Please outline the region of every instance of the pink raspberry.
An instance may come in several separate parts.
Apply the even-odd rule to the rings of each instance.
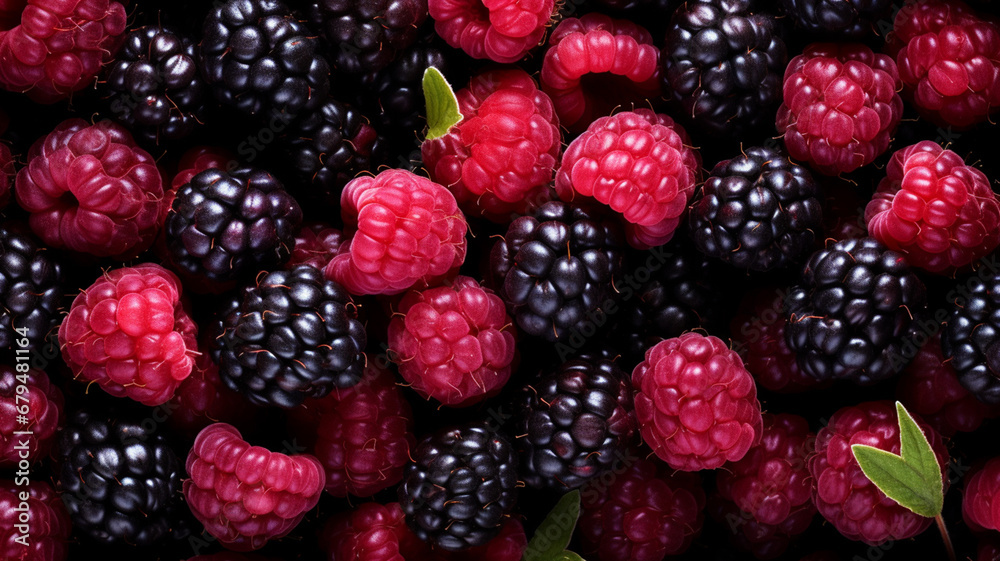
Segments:
[[[64,505],[58,494],[49,484],[39,481],[31,481],[26,487],[11,480],[0,480],[0,558],[12,561],[64,561],[67,557],[69,540],[71,529],[71,521]],[[29,516],[28,546],[14,539],[19,535],[24,535],[14,525],[23,523],[18,519],[21,513],[15,509],[22,508],[21,504],[26,502]],[[27,501],[22,500],[22,493],[28,493]]]
[[[353,236],[326,268],[326,276],[342,285],[352,294],[397,294],[417,285],[427,285],[453,272],[463,263],[467,249],[465,235],[468,227],[454,196],[445,187],[405,170],[391,169],[372,177],[359,177],[346,184],[341,196],[342,216],[346,226],[345,234]]]
[[[887,51],[895,58],[907,98],[913,102],[921,116],[939,125],[966,128],[987,120],[1000,108],[1000,24],[981,18],[964,3],[956,0],[927,0],[907,4],[896,13],[893,30],[887,37]]]
[[[63,358],[77,379],[96,383],[112,396],[128,397],[146,405],[155,406],[167,402],[174,394],[181,382],[191,374],[197,349],[196,337],[197,327],[186,311],[181,300],[181,283],[173,273],[156,264],[146,263],[131,267],[125,267],[108,272],[75,298],[59,329],[58,336]]]
[[[930,141],[923,141],[894,153],[887,167],[887,176],[881,181],[875,194],[864,210],[869,233],[888,247],[904,254],[910,264],[937,273],[952,273],[989,254],[1000,244],[1000,205],[984,172],[965,164],[961,156]]]
[[[0,209],[6,207],[9,203],[11,199],[11,188],[16,174],[14,157],[10,149],[6,144],[0,143]]]
[[[295,238],[295,244],[290,258],[284,267],[291,269],[300,264],[306,264],[311,265],[321,270],[325,269],[329,263],[338,253],[345,240],[342,232],[325,224],[317,222],[303,224]]]
[[[549,47],[542,63],[541,82],[543,90],[551,97],[561,124],[571,132],[578,133],[586,129],[595,119],[609,115],[619,107],[628,108],[637,104],[645,105],[648,100],[658,100],[661,95],[659,83],[659,49],[653,44],[652,37],[647,30],[628,20],[613,19],[602,14],[591,13],[578,18],[565,18],[555,29],[549,39]]]
[[[815,483],[813,499],[820,514],[847,538],[875,545],[892,540],[904,540],[920,534],[931,524],[932,519],[920,516],[892,501],[864,475],[850,447],[855,444],[865,444],[899,455],[900,446],[898,421],[894,404],[889,401],[873,401],[842,408],[835,413],[817,435],[815,452],[808,461],[809,470]],[[921,429],[932,445],[943,472],[948,460],[947,451],[939,433],[918,419]]]
[[[325,468],[326,478],[325,490],[335,496],[345,498],[348,494],[359,497],[368,497],[399,482],[403,475],[403,468],[409,460],[409,452],[415,445],[413,413],[394,377],[389,371],[372,366],[367,368],[360,382],[351,388],[334,390],[331,406],[319,419],[314,454]]]
[[[321,535],[321,546],[328,554],[329,561],[521,561],[527,542],[522,523],[515,518],[509,518],[496,537],[486,544],[460,551],[451,551],[435,548],[415,536],[405,524],[403,512],[398,503],[383,505],[376,503],[365,503],[354,510],[336,515],[327,522]]]
[[[108,120],[92,125],[81,119],[70,119],[62,123],[49,135],[35,142],[28,153],[28,165],[18,172],[15,187],[18,203],[31,214],[30,227],[49,246],[123,260],[136,256],[151,245],[166,213],[163,183],[153,157],[137,146],[129,131]]]
[[[963,518],[968,526],[974,531],[993,530],[1000,530],[1000,500],[997,500],[997,495],[1000,490],[1000,458],[993,458],[980,465],[976,466],[969,474],[966,479],[962,507]]]
[[[512,63],[521,59],[542,40],[547,26],[555,11],[555,0],[533,0],[527,1],[503,0],[427,0],[427,6],[430,15],[435,21],[435,32],[452,47],[461,49],[470,56],[477,59],[488,59],[501,63]]]
[[[210,424],[221,421],[241,426],[251,418],[255,411],[243,396],[227,387],[220,378],[218,365],[212,360],[208,348],[204,344],[199,345],[200,353],[194,360],[191,375],[181,381],[174,395],[164,407],[169,413],[168,424],[178,431],[193,436]]]
[[[33,368],[21,373],[15,366],[0,365],[0,467],[15,467],[23,458],[33,462],[38,462],[47,456],[55,435],[64,418],[64,396],[57,386],[51,383],[45,372]],[[29,431],[33,434],[15,436],[14,431]],[[22,385],[27,389],[26,393],[18,394],[17,388]],[[21,416],[27,419],[26,423],[15,422]],[[28,449],[24,450],[22,443],[27,443]]]
[[[685,130],[668,116],[643,108],[597,119],[567,147],[556,177],[555,187],[560,199],[573,202],[577,197],[591,197],[624,216],[629,243],[635,248],[646,249],[665,244],[671,239],[701,178],[701,156],[690,147],[690,140]]]
[[[806,47],[804,53],[792,59],[784,74],[783,103],[777,112],[777,128],[784,136],[785,146],[792,157],[809,163],[813,169],[827,176],[850,172],[870,163],[887,149],[892,135],[901,119],[903,104],[898,92],[901,86],[895,63],[889,56],[875,53],[865,45],[850,43],[839,44],[817,43]]]
[[[595,561],[661,561],[666,557],[684,553],[702,527],[706,500],[699,476],[693,473],[672,473],[650,460],[637,459],[615,477],[609,486],[599,486],[599,479],[583,490],[582,510],[577,531],[582,544],[582,552],[585,556],[596,555]]]
[[[388,329],[389,348],[403,378],[424,398],[433,398],[449,406],[462,407],[471,405],[497,394],[509,379],[516,354],[516,335],[511,318],[507,315],[504,303],[492,290],[483,287],[474,279],[460,275],[448,286],[409,292],[401,301]]]
[[[559,123],[549,97],[538,89],[530,76],[520,69],[487,71],[473,78],[469,86],[456,93],[463,119],[442,137],[425,140],[421,146],[422,159],[433,180],[448,187],[455,195],[461,208],[469,215],[481,215],[495,222],[507,224],[513,214],[528,214],[531,209],[550,199],[550,185],[561,150]]]
[[[199,433],[187,458],[185,468],[190,477],[183,482],[183,493],[192,512],[208,531],[229,549],[237,551],[249,551],[261,548],[270,540],[283,537],[299,523],[304,515],[317,504],[323,489],[324,472],[321,463],[310,455],[289,456],[252,445],[243,440],[238,430],[226,423],[214,423]]]
[[[716,480],[720,498],[736,506],[736,512],[727,517],[730,526],[740,529],[745,544],[759,559],[770,559],[780,556],[786,549],[790,538],[806,531],[816,512],[812,499],[812,481],[806,461],[816,437],[810,432],[808,422],[798,415],[782,414],[778,415],[764,414],[762,439],[759,444],[751,448],[743,459],[729,464],[719,472]]]
[[[645,358],[633,371],[632,382],[635,389],[635,409],[643,440],[651,447],[658,457],[677,470],[692,471],[717,468],[728,462],[740,460],[754,444],[760,441],[762,426],[761,410],[752,376],[746,370],[739,356],[718,338],[690,332],[677,337],[665,340],[646,351]]]
[[[0,86],[10,91],[26,93],[38,103],[51,103],[68,97],[73,93],[92,85],[103,64],[109,62],[120,45],[120,39],[126,28],[126,10],[123,3],[106,0],[22,0],[4,2],[3,11],[0,15]]]
[[[744,361],[745,366],[758,384],[771,391],[782,393],[792,393],[810,390],[824,384],[820,380],[803,372],[798,365],[794,351],[790,350],[785,342],[784,331],[787,320],[783,308],[783,301],[787,291],[783,289],[763,289],[749,292],[744,298],[738,314],[731,322],[733,345]]]
[[[988,405],[980,401],[959,383],[955,370],[943,356],[939,334],[923,345],[903,372],[897,387],[897,395],[909,410],[919,415],[943,436],[950,437],[959,432],[973,432],[987,419],[993,418],[1000,414],[1000,409]]]

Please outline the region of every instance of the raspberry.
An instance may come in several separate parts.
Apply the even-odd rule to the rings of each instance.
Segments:
[[[32,481],[26,485],[10,480],[0,480],[0,537],[0,557],[13,561],[65,561],[68,554],[68,545],[71,529],[71,523],[65,507],[58,494],[46,482]],[[15,524],[21,524],[18,510],[26,502],[30,523],[30,537],[26,546],[15,539],[24,533],[15,529]],[[21,501],[20,493],[28,493],[29,501]]]
[[[388,327],[389,348],[402,376],[416,392],[426,399],[432,398],[452,407],[466,407],[497,394],[509,379],[516,356],[515,350],[516,332],[512,327],[512,320],[506,313],[503,301],[491,290],[483,288],[474,278],[459,276],[447,286],[408,292],[401,301]]]
[[[515,430],[522,463],[522,477],[531,487],[576,488],[611,470],[613,466],[625,453],[636,432],[631,390],[626,374],[611,360],[590,358],[568,361],[523,389],[519,399]]]
[[[520,561],[527,545],[526,537],[521,522],[515,518],[508,518],[498,535],[486,544],[460,551],[450,551],[434,547],[416,537],[403,522],[404,514],[398,503],[383,505],[376,503],[365,503],[354,510],[336,515],[325,524],[321,539],[323,548],[328,553],[330,561],[402,561],[408,559],[423,561]]]
[[[911,336],[926,308],[926,289],[900,253],[889,250],[872,237],[840,241],[814,253],[805,265],[801,284],[794,287],[785,299],[785,310],[788,321],[784,328],[785,342],[796,354],[798,366],[806,373],[820,380],[849,379],[861,384],[870,384],[886,379],[899,372],[910,357],[903,353],[903,346]]]
[[[920,415],[927,423],[945,437],[952,437],[958,432],[973,432],[987,419],[1000,415],[1000,409],[989,406],[977,399],[960,384],[953,365],[943,357],[939,334],[921,347],[917,354],[903,372],[897,387],[897,395],[910,411]]]
[[[68,424],[59,434],[55,450],[57,461],[57,488],[73,522],[74,529],[103,544],[129,544],[135,546],[149,546],[161,541],[176,527],[182,507],[178,501],[181,482],[181,463],[167,443],[164,435],[155,432],[155,422],[114,412],[106,414],[95,411],[79,410],[69,416]]]
[[[9,203],[11,199],[13,182],[16,175],[16,170],[14,157],[10,149],[7,145],[0,142],[0,209],[5,208]]]
[[[534,47],[540,43],[555,9],[555,0],[534,0],[530,2],[521,2],[505,0],[427,0],[429,12],[435,23],[435,30],[450,46],[461,49],[472,58],[492,60],[501,63],[512,63],[521,59]]]
[[[346,185],[341,196],[341,211],[350,239],[326,269],[326,275],[342,285],[353,294],[398,294],[412,287],[427,285],[457,269],[465,259],[466,247],[465,235],[468,227],[453,195],[441,185],[407,171],[390,168],[373,177],[358,177]]]
[[[356,384],[361,378],[365,358],[363,353],[367,340],[364,327],[356,318],[356,308],[349,294],[338,284],[323,277],[323,272],[306,264],[287,271],[275,271],[261,276],[255,285],[245,288],[238,306],[226,314],[218,357],[220,377],[229,388],[239,392],[256,405],[281,407],[287,409],[300,405],[306,397],[323,397],[336,387],[343,388]]]
[[[894,153],[886,171],[887,175],[879,184],[878,189],[865,209],[865,218],[870,234],[891,249],[903,253],[911,265],[937,273],[951,273],[984,257],[1000,245],[1000,204],[983,172],[965,164],[959,155],[931,141],[923,141]]]
[[[191,374],[197,349],[196,339],[197,327],[186,311],[181,300],[181,285],[176,276],[159,265],[146,263],[131,267],[125,267],[109,271],[75,298],[68,314],[60,326],[58,336],[63,358],[72,370],[75,378],[96,383],[114,397],[128,397],[149,406],[161,405],[171,398],[182,381]]]
[[[1000,560],[1000,541],[997,540],[995,536],[986,536],[988,537],[981,538],[978,544],[976,561],[996,561]]]
[[[961,295],[955,296],[941,339],[943,355],[955,371],[962,386],[983,402],[992,405],[1000,404],[1000,318],[997,311],[1000,306],[1000,274],[982,268],[977,274],[966,279]]]
[[[659,84],[659,52],[647,30],[630,21],[611,18],[602,14],[592,13],[576,18],[565,18],[555,29],[550,37],[541,72],[542,89],[551,97],[560,123],[572,133],[582,132],[596,119],[609,115],[618,107],[627,107],[658,99],[661,94]]]
[[[428,15],[427,0],[365,0],[357,2],[341,2],[337,0],[310,1],[304,11],[311,26],[321,32],[332,48],[328,58],[335,72],[354,75],[380,70],[397,58],[400,53],[416,41],[419,29]]]
[[[616,305],[615,280],[622,276],[625,247],[620,226],[594,210],[557,201],[543,204],[532,216],[520,217],[511,222],[504,236],[494,244],[490,257],[490,269],[492,284],[523,332],[550,341],[567,340],[593,325],[592,318],[604,316],[604,309]]]
[[[175,194],[183,185],[191,182],[193,177],[203,171],[210,169],[230,170],[230,164],[236,161],[235,156],[225,148],[210,146],[197,146],[189,149],[181,157],[177,166],[177,170],[170,184],[170,191]]]
[[[57,126],[51,133],[35,142],[28,154],[28,164],[18,172],[15,186],[18,203],[31,214],[30,224],[35,233],[50,247],[124,260],[137,256],[151,245],[160,226],[164,202],[163,182],[153,158],[138,146],[126,129],[107,120],[93,125],[81,119],[69,119]]]
[[[822,231],[822,211],[819,186],[806,169],[791,162],[781,150],[762,147],[745,149],[742,156],[719,162],[693,200],[689,221],[693,239],[699,250],[739,268],[764,271],[780,268],[795,262],[802,253],[812,248],[818,233]]]
[[[237,167],[229,171],[210,168],[195,175],[177,191],[167,215],[164,229],[166,260],[185,280],[188,287],[201,292],[220,292],[232,287],[240,280],[248,279],[260,271],[282,264],[290,255],[295,233],[302,220],[302,211],[295,199],[285,191],[283,184],[269,172],[247,167]]]
[[[674,469],[688,471],[718,468],[725,463],[740,460],[753,445],[760,441],[762,426],[761,410],[753,379],[744,367],[741,359],[718,338],[687,332],[679,337],[662,341],[647,351],[645,359],[632,373],[632,384],[635,390],[635,409],[642,437],[658,456]]]
[[[786,14],[791,17],[797,28],[811,35],[819,34],[839,38],[852,38],[859,39],[878,32],[876,24],[888,16],[892,6],[891,0],[782,0],[782,5]]]
[[[425,437],[413,451],[398,490],[399,501],[408,527],[422,540],[449,551],[457,551],[485,545],[501,533],[504,520],[510,513],[516,501],[517,471],[517,457],[513,448],[503,436],[490,430],[484,422],[453,428],[445,428]]]
[[[346,239],[340,230],[329,227],[325,224],[317,222],[303,224],[296,237],[294,248],[286,267],[291,268],[297,265],[310,265],[323,271],[332,259],[339,253],[339,249]]]
[[[842,408],[835,413],[817,435],[815,452],[808,461],[809,470],[815,482],[813,500],[820,514],[847,538],[875,545],[892,540],[904,540],[920,534],[931,524],[932,519],[919,516],[885,496],[863,473],[851,449],[852,444],[866,444],[898,455],[900,450],[899,429],[895,407],[891,401],[872,401]],[[921,429],[931,444],[943,473],[948,461],[947,451],[939,434],[923,422],[918,420]]]
[[[463,120],[442,137],[425,140],[421,146],[422,159],[433,180],[448,187],[455,195],[461,208],[469,215],[481,215],[497,223],[509,223],[512,215],[530,213],[533,209],[551,198],[549,186],[560,155],[561,139],[558,120],[549,97],[538,89],[529,75],[520,69],[488,71],[473,78],[469,86],[456,93]]]
[[[9,4],[7,14],[0,21],[0,86],[10,91],[24,92],[38,103],[54,103],[92,84],[103,64],[111,60],[120,43],[120,37],[126,28],[126,10],[123,3],[105,0],[30,0],[21,0]]]
[[[180,383],[173,398],[162,407],[169,412],[168,423],[172,428],[192,437],[205,427],[215,422],[221,421],[236,424],[248,421],[254,413],[253,408],[248,408],[246,401],[241,395],[227,388],[219,376],[217,364],[213,361],[207,348],[199,344],[201,352],[195,359],[191,374]]]
[[[248,444],[233,426],[223,423],[214,423],[199,433],[187,458],[185,468],[190,477],[183,482],[183,494],[194,515],[205,527],[207,531],[229,549],[236,551],[249,551],[261,548],[270,540],[282,537],[292,530],[317,503],[323,490],[324,471],[320,462],[310,455],[289,456]]]
[[[661,82],[668,98],[679,108],[677,115],[683,115],[709,135],[731,135],[741,138],[747,133],[769,125],[780,102],[782,74],[789,59],[776,18],[772,15],[754,11],[753,0],[722,2],[715,0],[699,0],[695,2],[686,2],[673,14],[660,57],[662,65]]]
[[[326,470],[325,491],[337,497],[353,496],[367,497],[396,484],[402,479],[404,465],[408,462],[410,450],[415,446],[413,413],[401,390],[395,383],[395,379],[389,371],[372,366],[367,370],[359,383],[351,388],[334,391],[331,406],[319,417],[314,454]]]
[[[969,474],[966,479],[962,505],[963,518],[968,526],[975,531],[980,531],[1000,528],[1000,516],[994,515],[997,494],[1000,490],[1000,458],[991,458],[982,465],[976,466]]]
[[[33,369],[23,372],[13,366],[0,365],[0,422],[2,426],[0,433],[0,466],[11,467],[17,466],[20,460],[26,459],[32,462],[38,462],[47,456],[57,430],[63,419],[64,396],[57,386],[51,383],[47,375],[41,370]],[[28,412],[22,415],[17,410],[26,404]],[[18,431],[31,431],[28,435],[14,435]],[[18,386],[25,386],[26,392],[22,393],[17,391]],[[19,422],[21,418],[26,419],[24,423]]]
[[[789,538],[803,533],[809,526],[817,510],[811,501],[812,483],[806,460],[812,449],[814,438],[805,419],[796,415],[785,414],[775,415],[764,413],[763,418],[763,431],[760,443],[750,449],[744,458],[728,465],[726,469],[720,471],[716,479],[720,498],[724,501],[733,503],[740,518],[729,519],[732,525],[741,527],[743,539],[759,559],[770,559],[780,556],[787,547]]]
[[[822,385],[820,380],[803,372],[797,363],[795,353],[788,348],[784,335],[787,319],[783,311],[783,302],[789,290],[785,289],[750,291],[745,296],[738,315],[732,321],[733,345],[743,359],[746,367],[759,386],[775,392],[788,393],[807,391]]]
[[[568,146],[557,173],[555,187],[560,199],[574,202],[578,196],[592,198],[624,216],[629,243],[635,248],[645,249],[664,244],[671,239],[701,177],[701,162],[699,154],[691,148],[688,134],[668,116],[644,108],[599,118]]]
[[[705,496],[699,476],[693,473],[669,473],[661,466],[649,460],[637,459],[613,479],[611,485],[586,489],[577,532],[581,539],[584,555],[595,555],[599,561],[662,561],[666,555],[678,555],[685,552],[693,539],[701,530],[704,518]]]
[[[876,54],[861,44],[816,43],[806,47],[804,53],[792,59],[784,74],[783,103],[777,113],[777,131],[784,135],[785,146],[792,158],[807,162],[815,170],[825,175],[834,175],[851,172],[872,162],[888,148],[891,137],[900,121],[903,107],[898,91],[901,85],[895,63],[888,55]]]
[[[325,59],[318,54],[318,39],[297,19],[286,5],[277,0],[227,0],[215,4],[204,22],[199,52],[199,59],[204,77],[220,103],[231,106],[244,113],[263,117],[273,113],[281,113],[280,119],[313,111],[327,100],[330,88],[329,67]]]
[[[38,243],[36,239],[27,232],[23,232],[8,220],[0,225],[0,348],[7,349],[21,348],[40,349],[48,338],[58,321],[59,310],[65,294],[63,267],[54,254]]]
[[[195,41],[161,26],[147,26],[130,31],[125,37],[122,49],[107,71],[104,87],[108,105],[112,113],[142,139],[151,143],[182,138],[190,135],[205,116],[209,94],[199,72],[195,57]]]
[[[987,120],[1000,109],[1000,26],[996,21],[981,18],[963,2],[952,0],[929,0],[916,3],[909,3],[896,14],[891,34],[887,37],[887,51],[895,58],[907,98],[913,102],[921,116],[939,125],[966,128]]]

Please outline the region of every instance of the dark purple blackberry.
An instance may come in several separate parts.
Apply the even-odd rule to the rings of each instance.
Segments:
[[[387,160],[386,140],[377,132],[368,119],[355,108],[331,98],[317,110],[306,115],[292,126],[290,134],[283,142],[290,166],[297,174],[296,188],[292,194],[307,207],[315,205],[327,213],[339,214],[340,194],[345,184],[359,174],[366,171],[374,172]]]
[[[693,0],[684,3],[674,12],[661,55],[662,70],[661,77],[666,97],[678,107],[678,113],[691,121],[709,135],[727,135],[740,137],[746,132],[773,125],[777,109],[781,101],[783,74],[788,61],[785,45],[778,33],[779,26],[773,15],[759,13],[754,9],[752,0]]]
[[[146,423],[130,417],[81,410],[71,414],[67,426],[60,431],[56,444],[55,455],[58,466],[56,486],[72,520],[74,531],[81,532],[102,543],[148,546],[164,539],[177,524],[181,491],[182,464],[163,437]]]
[[[204,117],[209,93],[200,75],[196,61],[194,41],[171,30],[157,26],[147,26],[130,31],[126,36],[122,47],[114,61],[108,66],[105,87],[108,91],[107,101],[112,114],[130,129],[136,137],[154,143],[182,138],[191,134]]]
[[[418,36],[418,29],[428,16],[427,0],[321,0],[310,2],[305,11],[310,25],[321,33],[329,44],[329,60],[335,72],[356,75],[380,70],[388,65],[404,50],[413,44]]]
[[[792,289],[784,303],[788,319],[784,333],[789,348],[796,353],[797,364],[806,373],[820,380],[847,379],[863,384],[878,382],[900,371],[911,357],[902,349],[926,310],[926,293],[924,285],[899,253],[889,250],[872,237],[839,241],[812,254],[804,269],[801,283]]]
[[[604,359],[578,359],[565,362],[554,372],[545,375],[522,390],[514,429],[521,462],[521,478],[532,487],[575,488],[608,471],[621,459],[636,431],[631,390],[627,375],[613,361]]]
[[[822,211],[820,188],[807,169],[792,163],[780,149],[756,147],[745,150],[741,156],[718,163],[693,200],[689,217],[691,236],[698,250],[738,268],[762,271],[777,269],[793,263],[807,250],[812,248],[818,234],[822,232]]]
[[[457,551],[485,544],[499,533],[507,515],[512,511],[516,501],[517,473],[517,457],[513,448],[504,436],[490,430],[484,422],[461,427],[441,430],[423,439],[411,453],[411,462],[406,466],[403,479],[398,488],[399,503],[405,515],[405,522],[420,539],[447,550]]]
[[[211,11],[204,23],[199,56],[204,77],[221,103],[232,106],[245,113],[266,116],[274,112],[292,116],[315,110],[326,101],[330,90],[329,65],[318,52],[318,39],[292,13],[283,3],[275,0],[228,0]]]
[[[7,224],[0,224],[0,349],[22,348],[21,339],[27,338],[30,348],[39,348],[57,323],[59,306],[65,292],[62,269],[52,252],[46,250],[32,235],[19,231]],[[13,331],[27,329],[26,333]]]
[[[944,355],[955,369],[961,384],[983,402],[991,404],[1000,404],[1000,312],[1000,274],[994,273],[984,278],[974,275],[961,284],[954,299],[954,304],[942,335],[941,342]]]
[[[422,86],[422,77],[427,67],[434,66],[446,76],[451,76],[455,65],[450,62],[451,58],[447,49],[430,44],[417,44],[407,50],[389,66],[381,71],[367,74],[361,78],[362,91],[359,95],[359,101],[369,108],[372,116],[383,128],[411,132],[411,137],[400,139],[413,145],[416,135],[426,125],[425,104]]]
[[[893,4],[890,0],[782,0],[783,9],[797,27],[807,34],[841,38],[857,38],[877,33],[876,22],[883,20],[891,27],[890,11]]]
[[[202,291],[219,292],[241,279],[281,264],[288,259],[295,242],[295,234],[302,220],[302,212],[296,200],[285,191],[281,183],[267,172],[248,168],[239,168],[231,172],[215,169],[208,169],[194,176],[191,181],[179,188],[167,216],[164,228],[168,260],[190,286]]]
[[[307,398],[321,398],[334,389],[352,386],[360,380],[365,363],[366,332],[363,325],[357,320],[354,305],[349,294],[335,282],[326,279],[320,270],[307,264],[289,270],[269,273],[244,291],[240,306],[227,315],[217,359],[220,377],[228,387],[243,394],[254,404],[290,408],[300,405]]]
[[[517,218],[510,224],[506,233],[493,247],[490,262],[493,285],[523,332],[552,341],[572,337],[586,322],[596,323],[594,318],[604,316],[603,308],[618,298],[613,283],[621,277],[625,252],[622,228],[618,222],[581,207],[558,201],[543,204],[533,215]]]

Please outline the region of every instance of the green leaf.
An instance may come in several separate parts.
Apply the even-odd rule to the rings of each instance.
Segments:
[[[459,104],[453,89],[439,70],[432,66],[425,70],[422,80],[422,86],[425,100],[428,128],[426,139],[431,140],[444,136],[450,128],[460,122],[463,117],[459,110]]]
[[[901,403],[897,402],[896,406],[900,431],[900,456],[874,447],[858,444],[852,445],[852,451],[866,477],[876,485],[882,492],[902,506],[921,516],[934,517],[940,514],[943,508],[944,496],[943,480],[939,463],[929,442],[913,418]]]
[[[565,551],[570,541],[580,514],[580,493],[577,489],[564,495],[548,515],[538,528],[526,548],[522,561],[555,561],[580,559],[576,554]],[[566,554],[574,557],[561,557]]]
[[[573,552],[569,551],[564,551],[557,557],[552,559],[552,561],[585,561],[581,556]]]

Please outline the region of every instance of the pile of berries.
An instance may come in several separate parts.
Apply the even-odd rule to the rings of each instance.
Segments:
[[[1000,559],[1000,163],[1000,10],[988,0],[527,0],[216,0],[0,0],[0,560],[63,561],[102,552],[107,558],[203,561],[554,561],[549,511],[579,497],[579,517],[564,510],[551,517],[572,551],[589,561],[920,559],[945,556],[932,519],[906,509],[875,485],[851,451],[860,443],[897,455],[907,444],[894,401],[911,411],[940,466],[945,496],[942,518],[958,559]]]

